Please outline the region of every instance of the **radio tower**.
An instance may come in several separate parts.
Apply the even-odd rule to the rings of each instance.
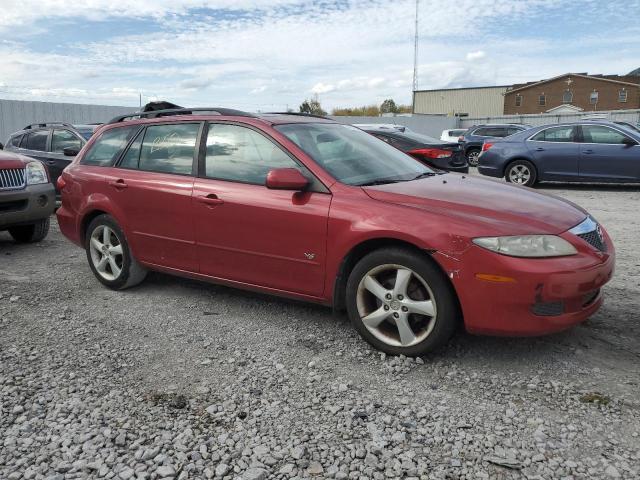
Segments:
[[[414,49],[414,59],[413,82],[413,91],[415,92],[418,88],[418,39],[419,41],[418,24],[419,0],[416,0],[415,21],[415,26]]]

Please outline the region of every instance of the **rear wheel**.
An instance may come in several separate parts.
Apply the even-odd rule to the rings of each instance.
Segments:
[[[50,219],[47,218],[30,225],[15,227],[8,230],[10,234],[17,243],[33,243],[42,241],[47,236],[50,226]]]
[[[88,227],[85,245],[87,256],[91,269],[100,282],[112,289],[119,290],[131,287],[141,282],[146,276],[147,271],[138,263],[132,255],[123,231],[110,215],[100,215],[91,221]]]
[[[363,338],[377,349],[393,355],[419,356],[445,344],[453,334],[458,322],[459,312],[455,294],[447,278],[432,261],[412,251],[399,248],[387,248],[372,252],[359,261],[351,273],[347,283],[347,306],[351,322]]]
[[[476,149],[472,149],[468,150],[466,155],[468,163],[470,166],[477,167],[479,162],[479,160],[480,150]]]
[[[505,178],[507,182],[531,187],[537,182],[537,172],[534,165],[530,162],[526,160],[517,160],[509,164],[505,172]]]

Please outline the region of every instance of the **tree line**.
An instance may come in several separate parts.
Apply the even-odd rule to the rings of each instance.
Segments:
[[[386,99],[379,105],[370,105],[359,107],[341,107],[332,109],[331,114],[335,116],[379,116],[388,113],[411,113],[413,108],[409,105],[397,105],[393,99]],[[306,99],[299,107],[299,112],[304,113],[323,116],[328,114],[322,107],[317,97],[310,99]]]

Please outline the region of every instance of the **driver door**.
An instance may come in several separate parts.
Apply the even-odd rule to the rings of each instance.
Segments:
[[[312,174],[292,156],[264,134],[256,129],[234,124],[215,123],[209,125],[206,140],[206,147],[193,192],[197,250],[200,273],[214,277],[276,290],[318,297],[323,294],[327,235],[327,225],[331,196],[327,191],[312,186],[306,191],[271,190],[265,187],[266,174],[273,168],[297,168],[311,180]]]

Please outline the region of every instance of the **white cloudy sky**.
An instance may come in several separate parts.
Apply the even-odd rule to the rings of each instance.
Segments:
[[[138,105],[138,97],[167,99],[185,105],[215,105],[262,111],[297,107],[304,98],[317,94],[325,108],[379,103],[390,96],[400,103],[411,102],[415,0],[323,0],[317,1],[283,0],[0,0],[0,98],[128,105]],[[640,0],[420,0],[419,87],[424,89],[513,83],[539,79],[567,72],[622,74],[640,66]]]

